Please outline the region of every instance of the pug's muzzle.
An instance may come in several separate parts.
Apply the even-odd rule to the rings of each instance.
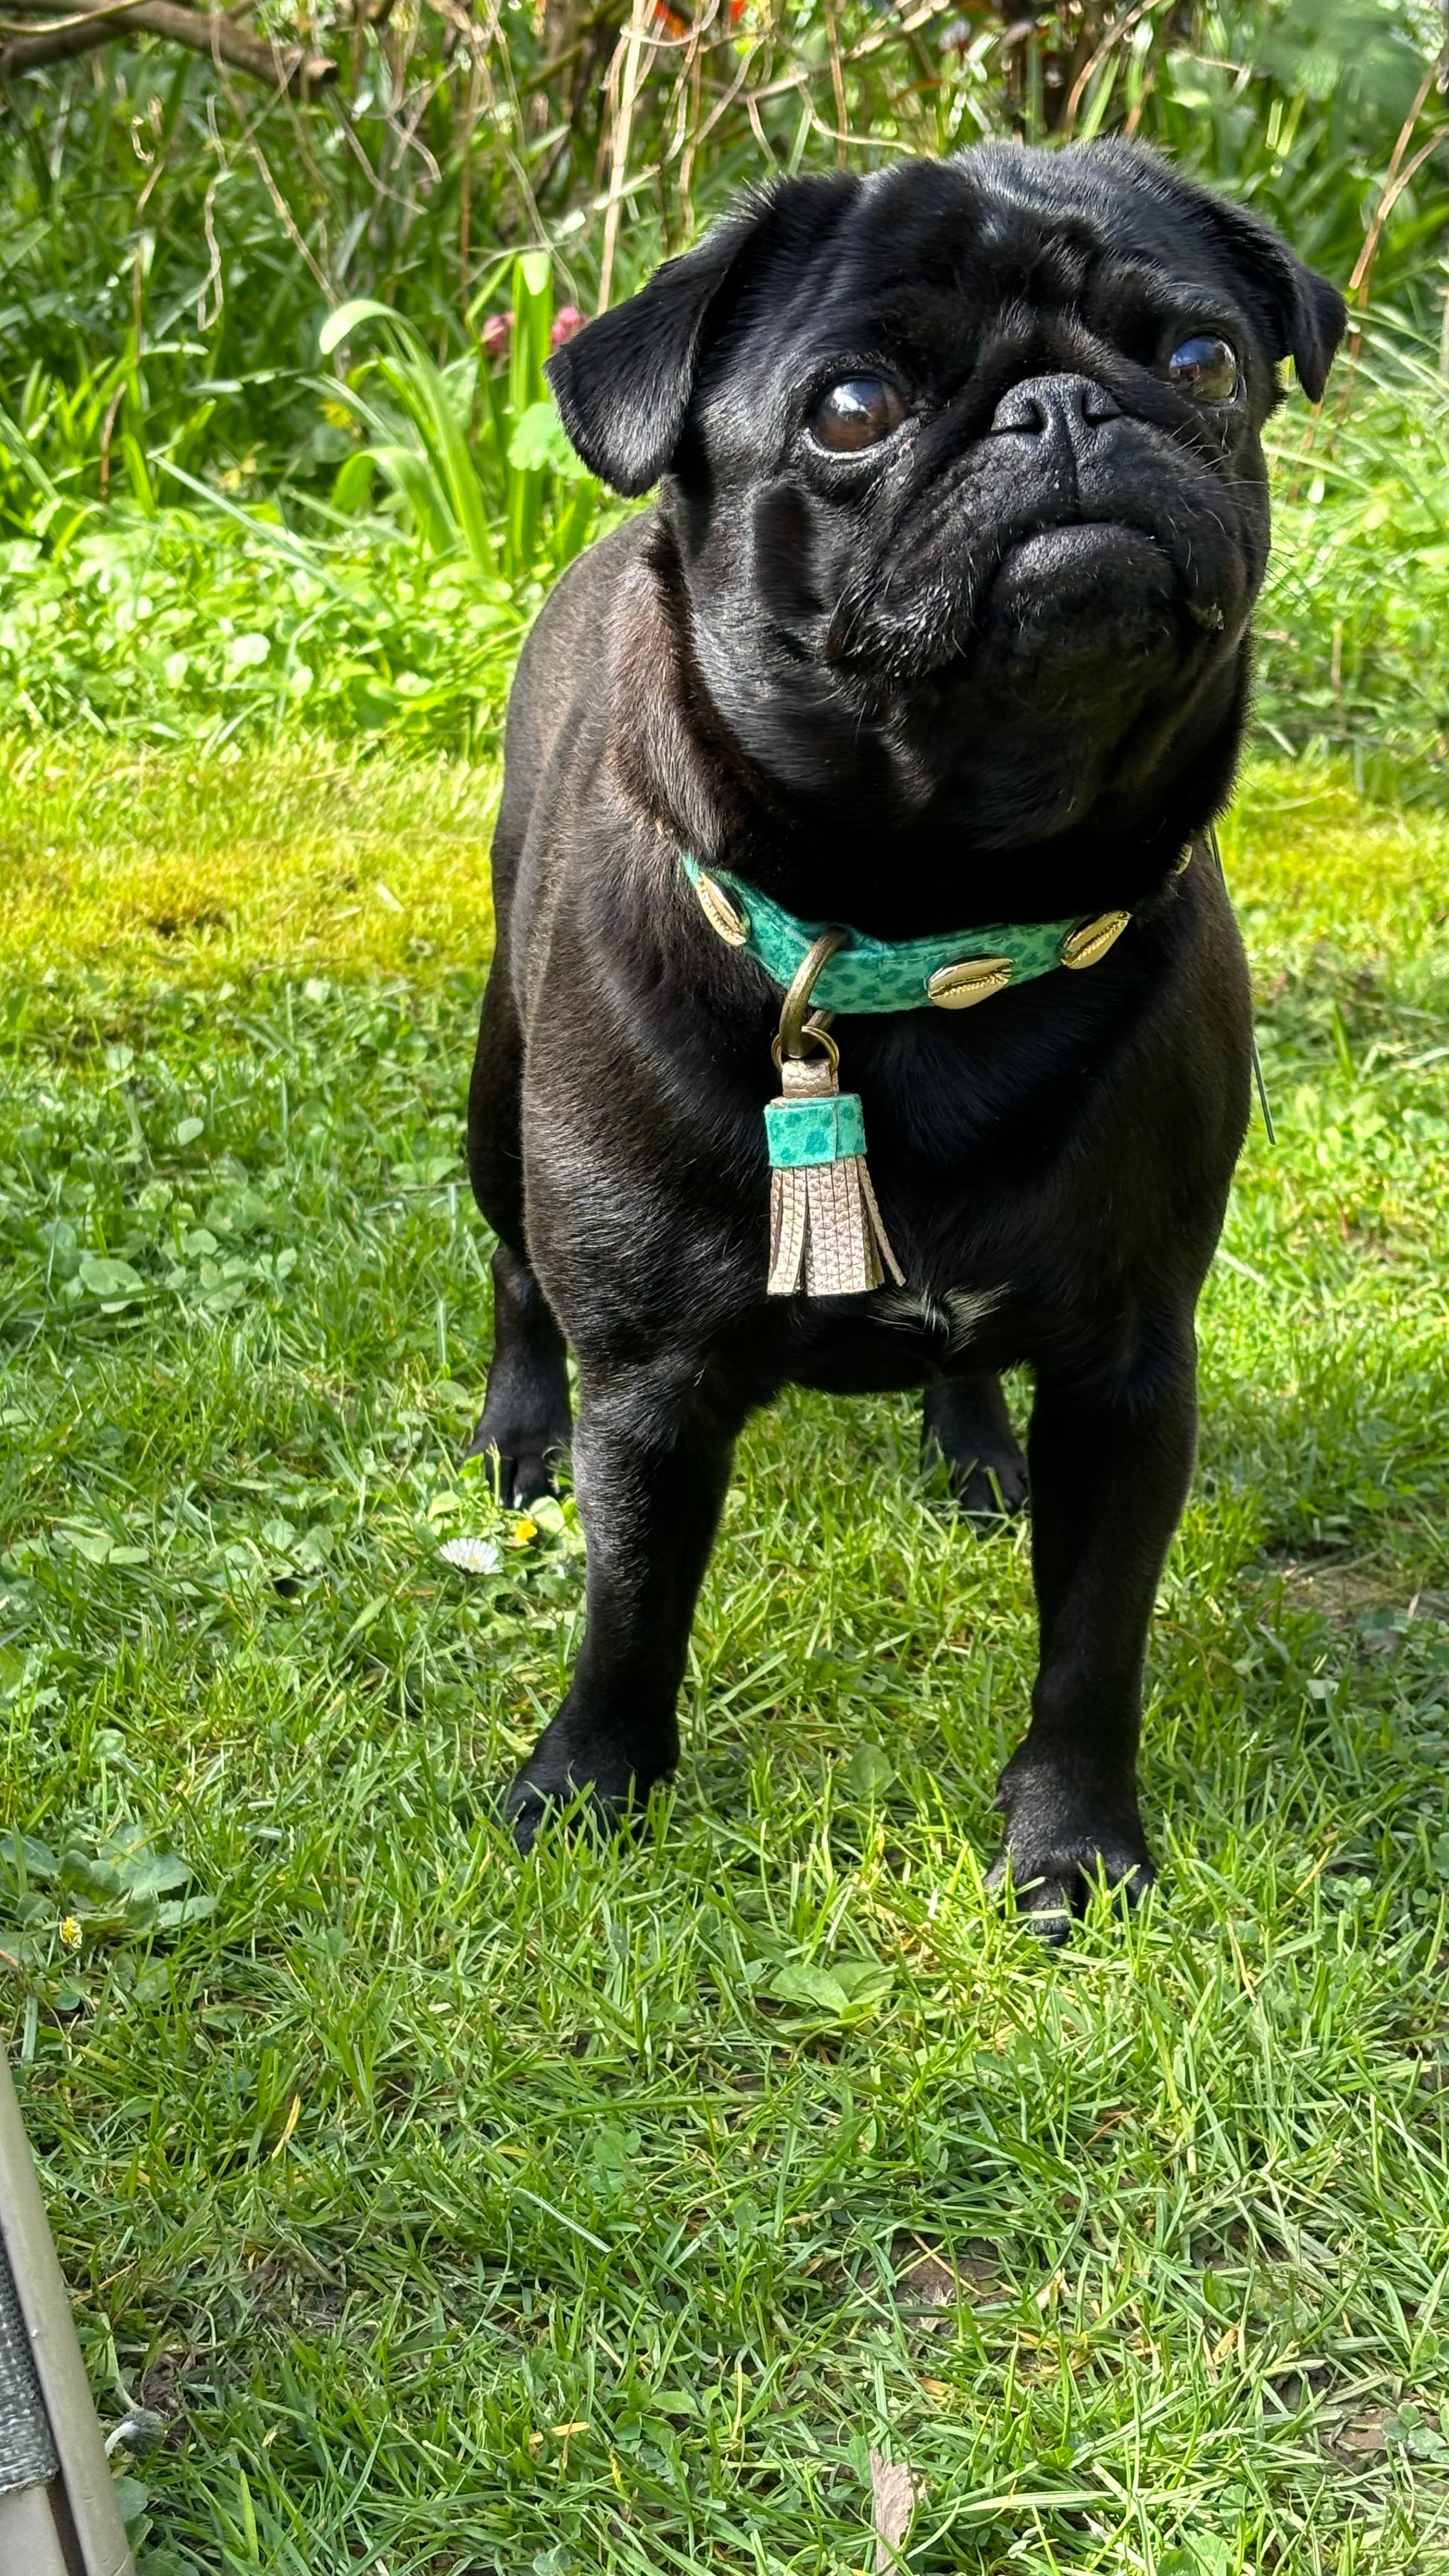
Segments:
[[[967,402],[924,425],[904,466],[899,496],[875,554],[858,567],[834,614],[827,650],[835,663],[892,680],[919,678],[966,659],[995,675],[1049,679],[1053,666],[1080,677],[1094,666],[1105,674],[1172,657],[1186,665],[1210,636],[1218,642],[1245,628],[1260,567],[1253,529],[1207,456],[1164,425],[1130,414],[1108,386],[1081,372],[1051,372],[1012,382],[978,433]]]

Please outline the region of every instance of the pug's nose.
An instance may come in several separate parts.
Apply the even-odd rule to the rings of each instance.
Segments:
[[[1055,374],[1025,378],[1009,389],[995,409],[990,434],[1024,436],[1075,448],[1084,442],[1098,425],[1121,416],[1118,404],[1104,386],[1080,374]]]

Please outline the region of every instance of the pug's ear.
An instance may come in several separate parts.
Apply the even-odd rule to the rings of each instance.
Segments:
[[[585,327],[550,358],[545,368],[566,433],[583,462],[614,490],[630,498],[644,494],[668,467],[681,438],[702,355],[728,304],[768,237],[815,237],[861,183],[840,173],[837,178],[789,181],[715,225],[695,249],[664,264],[641,291]]]
[[[1291,355],[1300,382],[1312,403],[1320,402],[1347,320],[1345,299],[1330,281],[1301,261],[1271,227],[1239,207],[1214,197],[1209,202],[1213,232],[1233,267],[1242,294],[1259,323],[1275,360]]]
[[[1224,259],[1275,361],[1291,355],[1302,387],[1314,403],[1321,401],[1333,359],[1346,326],[1347,308],[1339,290],[1295,255],[1279,234],[1257,216],[1187,180],[1148,147],[1115,139],[1073,149],[1108,167],[1142,191],[1191,218]]]
[[[1300,383],[1314,404],[1322,399],[1333,360],[1344,335],[1348,309],[1342,293],[1322,274],[1294,260],[1296,270],[1288,344]]]

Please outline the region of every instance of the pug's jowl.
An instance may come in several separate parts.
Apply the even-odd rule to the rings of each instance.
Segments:
[[[469,1102],[476,1199],[495,1233],[496,1346],[478,1435],[511,1502],[537,1496],[569,1442],[587,1545],[587,1625],[567,1696],[508,1793],[519,1845],[564,1801],[615,1818],[673,1768],[687,1634],[743,1419],[790,1381],[833,1391],[923,1387],[924,1432],[972,1514],[1029,1504],[1041,1651],[1028,1728],[999,1785],[1012,1885],[1055,1928],[1101,1873],[1135,1893],[1151,1875],[1134,1776],[1151,1602],[1192,1472],[1196,1307],[1248,1115],[1251,1027],[1244,954],[1203,834],[1229,795],[1249,697],[1250,621],[1270,541],[1261,436],[1286,358],[1317,400],[1345,319],[1341,296],[1261,224],[1128,145],[1045,152],[991,145],[949,161],[788,181],[738,212],[555,355],[549,372],[578,454],[616,491],[655,502],[569,568],[533,629],[512,698],[494,865],[498,934]],[[781,980],[824,928],[856,980],[825,1034],[781,1042],[835,1099],[836,1163],[772,1182],[764,1111],[780,1090]],[[768,1293],[772,1185],[829,1214],[858,1130],[894,1276],[848,1294]],[[921,991],[870,1007],[911,943],[958,966],[953,1008]],[[1035,1383],[1025,1458],[1012,1434],[998,1373],[1024,1362]],[[578,1421],[571,1431],[566,1346],[577,1356]]]

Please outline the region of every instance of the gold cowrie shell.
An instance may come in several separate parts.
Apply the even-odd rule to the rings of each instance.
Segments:
[[[988,957],[970,959],[941,967],[928,979],[927,992],[932,1004],[945,1009],[963,1009],[988,998],[1004,989],[1011,981],[1014,963],[1010,958]]]
[[[744,946],[749,935],[749,919],[725,890],[710,876],[701,871],[695,884],[698,900],[708,922],[720,939],[731,946]]]
[[[1078,969],[1092,966],[1104,956],[1127,926],[1131,916],[1126,910],[1115,910],[1103,914],[1077,928],[1063,942],[1059,957],[1063,966]]]

